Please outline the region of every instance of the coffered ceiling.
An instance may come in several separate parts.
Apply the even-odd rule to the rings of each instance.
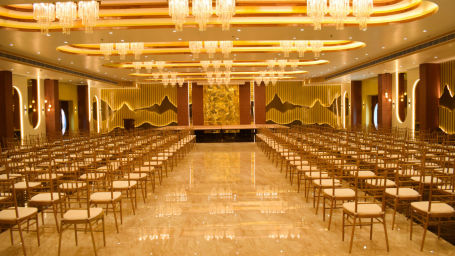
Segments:
[[[338,49],[323,51],[318,59],[309,50],[302,59],[293,51],[288,59],[299,59],[299,65],[295,70],[287,69],[286,79],[295,80],[325,77],[410,47],[422,42],[455,31],[455,21],[453,17],[455,1],[451,0],[375,0],[375,12],[366,31],[360,30],[353,16],[349,18],[344,30],[336,30],[329,17],[320,32],[314,30],[309,19],[305,14],[306,9],[305,1],[267,0],[237,0],[237,11],[229,31],[222,31],[215,18],[209,25],[206,31],[200,32],[192,19],[188,19],[181,32],[175,30],[167,11],[167,2],[162,0],[122,1],[102,1],[100,9],[101,19],[93,33],[87,35],[78,23],[69,35],[64,35],[56,22],[48,34],[42,34],[32,18],[31,5],[34,1],[2,1],[1,4],[15,4],[0,7],[0,52],[9,53],[45,63],[73,70],[106,80],[119,82],[130,81],[147,81],[154,78],[143,68],[139,72],[133,69],[132,62],[164,61],[168,64],[167,70],[184,74],[198,74],[193,77],[200,77],[204,72],[199,64],[201,60],[214,60],[202,53],[197,59],[188,49],[188,41],[219,41],[230,40],[234,41],[234,49],[229,58],[223,58],[219,53],[215,59],[231,59],[234,63],[232,72],[238,72],[238,78],[249,79],[256,72],[265,71],[267,60],[284,59],[283,53],[279,51],[279,40],[323,40],[327,42],[349,42],[353,47],[346,49]],[[390,69],[404,71],[424,62],[435,62],[455,57],[452,42],[399,58],[399,65],[383,63],[336,79],[361,79],[381,73]],[[13,69],[13,73],[32,77],[39,73],[41,77],[45,76],[73,83],[85,82],[87,78],[20,63],[15,63],[0,57],[0,69]],[[99,51],[99,43],[118,43],[121,42],[146,42],[146,50],[138,61],[131,55],[122,60],[115,53],[108,61]],[[94,86],[113,86],[104,81],[93,79]],[[154,47],[161,44],[168,47]]]

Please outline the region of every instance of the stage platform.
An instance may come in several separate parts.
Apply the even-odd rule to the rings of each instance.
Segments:
[[[188,129],[193,130],[196,136],[196,142],[254,142],[256,133],[258,129],[284,129],[289,128],[283,125],[271,124],[251,124],[249,125],[214,125],[192,126],[171,126],[159,128],[157,129],[164,130],[181,130]]]

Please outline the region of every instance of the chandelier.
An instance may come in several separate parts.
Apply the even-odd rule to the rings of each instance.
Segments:
[[[182,77],[178,77],[176,83],[177,85],[178,83],[179,87],[182,87],[184,83],[184,78]]]
[[[219,42],[221,50],[221,51],[223,55],[225,58],[229,58],[230,53],[232,52],[233,46],[233,41],[221,41]]]
[[[231,68],[232,68],[233,62],[232,60],[224,60],[223,63],[226,71],[229,72],[230,72]]]
[[[315,58],[317,58],[319,57],[322,50],[322,48],[324,45],[323,41],[315,40],[314,41],[310,41],[310,45]]]
[[[201,41],[190,41],[189,44],[189,48],[191,52],[195,58],[198,58],[201,51],[203,47],[203,42]]]
[[[206,73],[207,77],[207,78],[211,79],[212,78],[214,73],[212,72],[208,72]]]
[[[49,3],[34,3],[33,6],[33,18],[38,22],[41,32],[47,34],[51,23],[55,20],[55,7],[53,4]]]
[[[140,55],[143,53],[144,47],[144,43],[142,42],[135,42],[130,44],[130,48],[134,55],[135,59],[136,60],[140,59]]]
[[[209,20],[213,13],[212,2],[212,0],[193,0],[192,3],[192,14],[195,18],[195,19],[199,26],[199,31],[205,31],[207,27],[207,22],[208,24]]]
[[[218,47],[218,41],[205,41],[204,43],[204,47],[206,51],[209,56],[209,58],[213,58],[215,54]]]
[[[217,72],[218,72],[220,68],[221,64],[221,61],[219,60],[216,60],[212,61],[212,63],[213,67],[216,73]]]
[[[357,19],[359,23],[359,27],[362,31],[367,29],[367,23],[370,16],[373,12],[373,0],[353,0],[353,14]]]
[[[201,66],[206,73],[207,71],[207,70],[210,64],[210,61],[200,61]]]
[[[285,59],[281,60],[278,60],[277,62],[279,67],[281,71],[284,71],[287,65],[287,60]]]
[[[323,21],[324,17],[327,12],[327,0],[307,0],[307,15],[312,19],[314,27],[314,30],[321,30],[321,25]]]
[[[284,56],[285,57],[289,57],[289,55],[292,50],[294,46],[294,42],[289,40],[282,40],[281,42],[280,40],[280,45],[282,52],[283,50]]]
[[[159,79],[160,75],[160,73],[154,72],[156,73],[152,73],[153,80],[154,78],[155,80]]]
[[[229,30],[231,21],[233,16],[235,15],[235,0],[216,0],[216,14],[218,17],[219,22],[221,22],[222,26],[222,30],[225,31]]]
[[[169,0],[169,14],[172,18],[172,20],[175,24],[175,28],[178,32],[183,30],[183,25],[185,22],[186,17],[189,16],[189,9],[188,0]]]
[[[128,52],[130,48],[130,44],[128,43],[116,43],[115,46],[116,49],[118,54],[120,55],[120,59],[123,60],[124,60],[126,55]]]
[[[85,31],[89,33],[93,32],[93,27],[96,26],[96,23],[99,18],[99,4],[97,1],[91,0],[93,1],[79,1],[78,4],[78,15],[82,22],[85,28]]]
[[[70,34],[70,29],[74,26],[74,22],[77,18],[77,5],[73,2],[58,2],[55,4],[56,10],[55,16],[58,20],[59,18],[59,23],[63,30],[63,34]]]
[[[135,70],[137,71],[141,69],[143,64],[142,62],[132,62],[132,65],[134,69]]]
[[[290,67],[294,70],[298,67],[299,61],[300,60],[295,59],[293,60],[289,60],[289,62],[288,62]]]
[[[100,46],[100,50],[101,52],[104,56],[105,60],[109,60],[112,53],[114,49],[114,44],[112,43],[101,43]]]
[[[267,64],[268,70],[273,70],[275,65],[276,65],[276,61],[274,60],[267,60]]]
[[[330,0],[329,12],[332,17],[334,18],[337,30],[342,30],[344,27],[344,23],[346,19],[350,12],[350,0]]]
[[[150,73],[153,67],[153,61],[148,61],[150,62],[145,62],[143,63],[147,72]]]
[[[299,58],[303,58],[306,51],[308,47],[308,41],[295,41],[295,46],[299,55]]]
[[[160,72],[162,72],[164,69],[165,65],[165,61],[157,61],[155,62],[157,67]]]

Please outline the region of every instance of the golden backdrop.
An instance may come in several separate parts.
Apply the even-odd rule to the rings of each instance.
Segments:
[[[266,119],[268,123],[287,124],[296,123],[305,124],[326,124],[335,127],[341,127],[341,85],[304,85],[300,82],[278,82],[276,86],[268,86],[266,89]]]
[[[203,87],[203,97],[204,119],[204,125],[232,125],[240,123],[239,104],[239,89],[238,85],[231,85],[227,86],[221,85],[214,85],[212,86],[208,85]]]
[[[451,134],[455,134],[455,99],[453,95],[455,91],[455,61],[450,61],[441,64],[441,97],[439,101],[439,127],[447,133]]]
[[[136,127],[146,124],[157,127],[176,124],[177,122],[177,88],[166,88],[161,84],[145,84],[137,86],[139,88],[117,89],[102,89],[101,94],[101,105],[102,127],[102,131],[110,131],[118,127],[124,128],[123,119],[134,119]]]

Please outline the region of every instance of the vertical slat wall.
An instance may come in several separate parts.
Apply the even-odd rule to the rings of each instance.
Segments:
[[[166,88],[160,84],[144,84],[137,88],[113,89],[103,89],[101,93],[101,99],[107,106],[106,110],[102,109],[105,113],[107,117],[102,123],[102,127],[103,131],[110,131],[118,127],[123,128],[123,119],[134,119],[136,128],[137,127],[147,123],[153,126],[165,126],[177,123],[177,88],[170,87]]]
[[[341,84],[319,85],[304,85],[300,82],[278,82],[276,86],[270,86],[266,87],[266,101],[267,107],[266,118],[267,122],[271,122],[281,124],[289,124],[298,121],[304,124],[327,124],[333,127],[340,127],[341,112],[339,98],[341,94]]]
[[[441,82],[440,87],[441,97],[444,92],[445,87],[448,87],[452,96],[452,100],[455,100],[453,96],[455,91],[455,61],[450,61],[441,64]],[[439,105],[439,127],[444,131],[449,134],[455,134],[455,110],[447,109],[449,108]]]

